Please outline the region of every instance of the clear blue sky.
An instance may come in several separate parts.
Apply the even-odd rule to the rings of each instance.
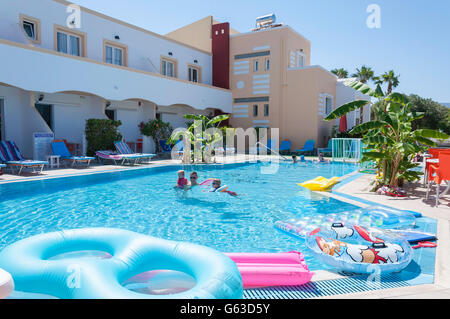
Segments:
[[[352,72],[363,64],[370,66],[379,74],[392,69],[400,75],[400,85],[396,90],[407,94],[412,93],[441,102],[450,102],[450,0],[444,0],[302,0],[174,0],[170,1],[140,0],[113,1],[108,0],[72,0],[76,3],[160,34],[164,34],[212,14],[219,21],[230,22],[232,27],[240,32],[247,32],[254,27],[256,17],[270,13],[275,13],[279,22],[287,24],[310,40],[312,44],[312,64],[318,64],[328,69],[343,67]],[[381,29],[369,29],[365,23],[369,15],[366,11],[369,4],[378,4],[381,9]]]

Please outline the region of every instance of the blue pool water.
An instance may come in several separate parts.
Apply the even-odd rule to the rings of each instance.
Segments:
[[[260,163],[256,164],[238,164],[195,167],[199,174],[199,179],[218,178],[240,197],[235,198],[226,194],[207,193],[200,190],[179,194],[173,188],[177,179],[176,171],[183,167],[188,175],[194,168],[190,166],[178,166],[160,167],[31,182],[0,185],[0,249],[18,240],[37,234],[65,229],[92,227],[116,227],[171,240],[194,242],[211,247],[223,252],[283,252],[295,250],[303,252],[310,269],[325,269],[309,253],[303,241],[288,236],[274,229],[274,224],[277,220],[321,212],[338,212],[355,209],[355,206],[326,197],[314,194],[296,184],[320,176],[326,177],[341,176],[357,170],[355,165],[342,163],[326,164],[313,163],[292,165],[287,163],[281,164],[277,173],[269,175],[261,174],[261,169],[269,164]]]

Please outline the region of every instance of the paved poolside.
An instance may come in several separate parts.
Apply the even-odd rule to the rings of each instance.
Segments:
[[[423,201],[425,189],[419,184],[411,185],[408,189],[415,189],[408,198],[393,198],[372,193],[368,186],[373,175],[355,174],[349,177],[344,184],[338,186],[332,193],[323,193],[326,195],[358,206],[365,207],[375,203],[385,205],[404,210],[413,210],[421,213],[427,217],[437,219],[438,236],[439,240],[436,252],[435,279],[434,284],[424,284],[415,286],[363,292],[355,294],[339,295],[323,298],[450,298],[450,203],[449,196],[441,200],[441,204],[438,208],[434,207],[434,191],[429,201]],[[88,168],[64,168],[47,170],[41,175],[27,173],[21,176],[11,175],[7,170],[0,178],[0,184],[6,183],[28,181],[98,173],[112,171],[137,170],[152,166],[180,165],[180,161],[170,160],[154,160],[146,165],[132,166],[100,165],[93,165]],[[224,158],[220,157],[216,158],[217,163],[232,163],[250,161],[275,159],[269,156],[238,155]],[[335,279],[342,279],[347,277],[329,271],[317,271],[312,282],[317,282]]]

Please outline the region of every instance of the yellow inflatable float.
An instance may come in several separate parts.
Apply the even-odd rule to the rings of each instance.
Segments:
[[[299,183],[298,185],[306,188],[313,191],[326,191],[330,189],[336,184],[339,182],[339,177],[334,177],[330,179],[327,179],[323,177],[320,176],[312,180],[307,181],[303,183]]]

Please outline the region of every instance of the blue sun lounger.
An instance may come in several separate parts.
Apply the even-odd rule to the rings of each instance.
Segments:
[[[91,161],[96,159],[94,157],[78,156],[72,156],[65,143],[66,142],[52,142],[51,145],[53,152],[53,154],[61,157],[61,159],[72,162],[70,166],[74,166],[77,163],[86,163],[88,167],[89,166]]]
[[[115,145],[115,147],[118,153],[122,155],[128,155],[126,156],[136,157],[139,159],[147,159],[149,160],[155,156],[157,155],[155,154],[142,154],[133,152],[127,143],[123,142],[116,142]]]
[[[324,153],[322,154],[330,153],[331,155],[332,151],[332,145],[333,141],[331,139],[328,143],[328,144],[327,148],[320,148],[318,149],[318,153]]]
[[[284,151],[285,152],[290,152],[291,148],[291,141],[289,140],[285,140],[283,141],[282,142],[280,148],[277,150],[280,152]]]
[[[295,150],[295,153],[311,153],[311,155],[314,151],[315,141],[313,140],[307,140],[305,143],[303,148],[298,150]]]
[[[159,140],[159,145],[162,151],[162,153],[170,153],[172,149],[171,149],[170,145],[167,144],[167,140]]]
[[[171,153],[173,148],[169,145],[167,144],[167,140],[160,140],[159,143],[162,153]],[[182,141],[178,141],[175,145],[174,147],[177,149],[179,155],[183,154],[184,152],[184,144]]]
[[[18,167],[19,170],[18,173],[19,176],[24,168],[32,168],[34,173],[35,167],[39,168],[39,173],[42,173],[44,166],[49,162],[43,161],[25,160],[22,155],[15,142],[11,141],[0,141],[0,161],[10,167],[12,173],[14,167]]]

